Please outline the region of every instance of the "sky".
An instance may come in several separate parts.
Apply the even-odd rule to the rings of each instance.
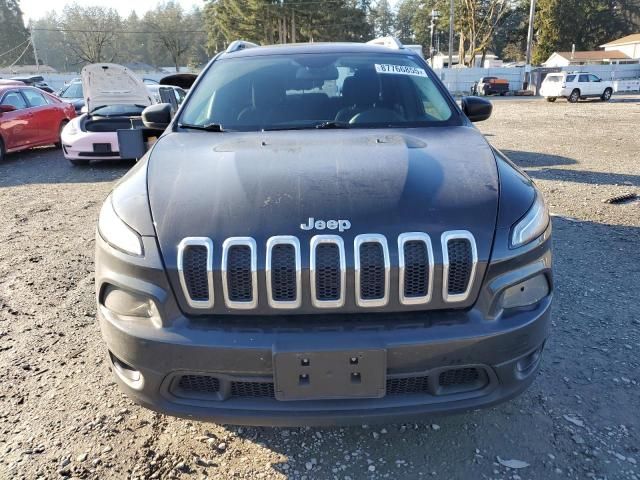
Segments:
[[[156,7],[159,2],[158,0],[105,0],[101,1],[89,0],[78,0],[75,2],[83,6],[100,6],[114,8],[123,16],[127,16],[134,9],[138,15],[142,15],[147,11]],[[65,0],[20,0],[20,6],[23,13],[25,24],[31,19],[37,19],[41,18],[49,11],[54,10],[58,12],[63,10],[64,6],[75,1]],[[175,0],[188,10],[195,5],[204,6],[204,0]]]

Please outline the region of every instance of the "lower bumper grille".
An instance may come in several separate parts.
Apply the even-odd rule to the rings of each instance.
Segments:
[[[430,395],[444,395],[482,389],[489,384],[489,378],[485,370],[480,367],[449,368],[436,376],[420,375],[416,376],[398,377],[389,376],[386,381],[386,396],[415,394]],[[271,378],[266,377],[261,381],[246,381],[224,380],[212,375],[189,375],[180,376],[172,382],[171,392],[178,397],[185,398],[206,399],[208,395],[213,400],[222,400],[226,398],[275,398],[274,384]]]

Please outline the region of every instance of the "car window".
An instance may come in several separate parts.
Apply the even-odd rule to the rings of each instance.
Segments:
[[[23,92],[29,103],[31,107],[37,107],[49,104],[48,103],[45,98],[42,94],[34,90],[28,89],[24,89]]]
[[[574,82],[574,81],[576,77],[576,75],[568,75],[566,81],[568,83]]]
[[[244,131],[311,128],[325,122],[339,122],[347,126],[367,128],[395,126],[428,126],[461,121],[455,111],[428,71],[411,55],[358,53],[309,54],[257,56],[217,60],[210,68],[192,94],[181,116],[180,123],[202,125],[209,123],[221,124],[225,129]]]
[[[136,116],[141,115],[144,108],[143,106],[134,105],[118,104],[113,105],[105,106],[94,109],[90,114],[97,116],[109,117],[126,116]]]
[[[18,109],[22,109],[27,108],[27,104],[23,96],[18,92],[8,92],[2,101],[2,105],[11,105]]]
[[[556,83],[560,82],[562,79],[562,77],[557,75],[549,75],[545,77],[545,82]]]
[[[589,77],[589,81],[592,82],[599,82],[601,81],[600,78],[594,75],[590,74]]]
[[[82,98],[83,94],[82,83],[72,83],[66,87],[59,97],[64,98]]]
[[[585,74],[581,74],[580,76],[579,74],[579,82],[589,82],[589,76]]]

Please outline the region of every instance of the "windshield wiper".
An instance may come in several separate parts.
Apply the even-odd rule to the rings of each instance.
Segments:
[[[351,124],[347,123],[348,122],[334,121],[327,121],[315,125],[314,128],[319,129],[346,129],[351,128]]]
[[[194,129],[212,132],[223,132],[225,131],[221,124],[215,123],[209,123],[201,125],[184,123],[180,123],[177,125],[181,128]]]

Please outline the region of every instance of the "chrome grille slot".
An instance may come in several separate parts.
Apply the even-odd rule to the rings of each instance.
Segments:
[[[178,245],[177,266],[181,286],[186,300],[189,306],[193,308],[204,309],[211,308],[214,302],[213,287],[213,263],[212,259],[213,245],[211,239],[204,237],[187,237]]]
[[[343,307],[345,298],[345,280],[346,268],[344,242],[341,237],[333,235],[319,235],[311,238],[310,271],[311,295],[313,306],[320,308]]]
[[[274,308],[298,308],[301,304],[301,268],[300,245],[299,240],[292,236],[277,236],[270,238],[267,242],[266,265],[266,277],[268,300],[270,306]]]
[[[398,238],[399,268],[399,297],[401,303],[408,305],[428,303],[432,297],[434,261],[432,244],[429,235],[419,232],[401,234]]]
[[[388,247],[386,239],[383,235],[375,234],[363,234],[357,236],[354,241],[356,303],[362,307],[383,306],[387,304],[389,295],[388,290],[390,265]]]
[[[443,299],[448,302],[458,302],[466,300],[469,296],[473,283],[477,262],[477,251],[474,237],[469,231],[449,231],[442,234],[443,264]]]
[[[226,307],[240,309],[251,309],[257,307],[257,249],[255,239],[248,237],[229,237],[223,244],[222,262],[223,290]]]

